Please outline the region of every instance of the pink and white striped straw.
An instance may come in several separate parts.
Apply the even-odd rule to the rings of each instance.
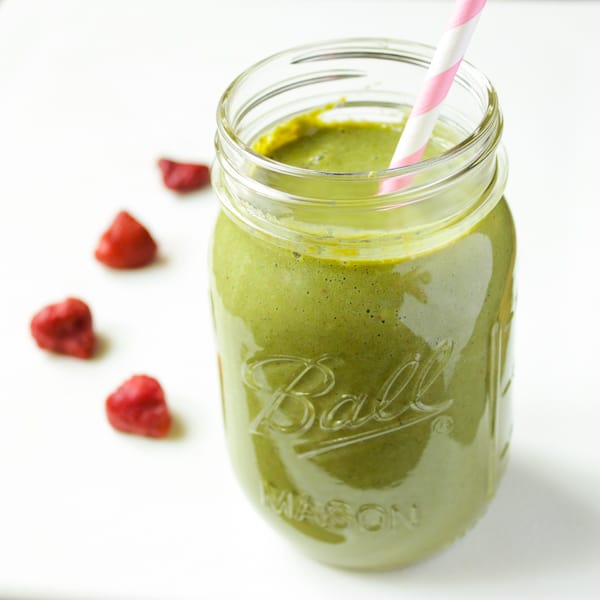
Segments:
[[[448,93],[487,0],[457,0],[451,20],[437,47],[422,87],[407,122],[394,154],[389,168],[396,168],[416,163],[422,158],[441,109],[441,105]],[[387,193],[402,189],[410,185],[413,176],[407,175],[385,180],[380,187],[380,192]]]

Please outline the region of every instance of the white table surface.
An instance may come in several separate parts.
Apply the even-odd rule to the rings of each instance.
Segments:
[[[217,205],[211,190],[180,199],[162,187],[154,162],[160,155],[211,161],[216,102],[229,80],[257,59],[292,45],[339,36],[390,36],[435,43],[450,13],[451,3],[419,1],[154,0],[3,0],[0,13],[0,599],[34,600],[255,598],[266,599],[393,598],[600,598],[600,193],[600,86],[598,82],[600,2],[490,1],[467,54],[496,84],[505,114],[511,172],[508,193],[517,221],[520,247],[515,426],[510,469],[488,513],[472,532],[445,552],[412,567],[387,573],[365,574],[334,570],[306,559],[261,521],[239,491],[229,466],[224,441],[207,291],[207,244]],[[174,438],[161,442],[117,434],[105,423],[104,397],[135,371],[153,374],[162,381],[178,423]],[[101,356],[87,363],[39,352],[28,334],[28,322],[38,307],[75,294],[89,301],[103,342]],[[98,235],[121,207],[131,211],[147,224],[160,243],[162,259],[154,267],[133,273],[115,273],[101,267],[91,257]]]

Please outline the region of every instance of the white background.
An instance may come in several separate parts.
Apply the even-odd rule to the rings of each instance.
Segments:
[[[600,216],[600,87],[598,83],[600,2],[489,2],[467,55],[497,85],[506,119],[505,141],[512,161],[508,194],[518,226],[520,255],[515,426],[510,469],[489,512],[472,532],[447,551],[408,569],[372,574],[343,572],[311,562],[271,531],[247,504],[231,474],[224,444],[207,290],[207,245],[217,206],[211,190],[179,198],[163,188],[154,162],[160,155],[211,162],[216,103],[229,80],[257,59],[292,45],[341,36],[389,36],[435,43],[449,17],[451,3],[419,1],[159,0],[3,0],[0,13],[0,599],[88,599],[339,598],[600,598],[600,278],[598,228]],[[160,442],[115,433],[107,424],[102,410],[105,396],[135,371],[159,377],[178,421],[174,437]],[[28,333],[29,319],[43,304],[76,294],[90,302],[101,339],[101,355],[89,362],[47,355],[36,348]],[[138,272],[111,272],[95,262],[92,253],[98,236],[121,207],[129,210],[151,228],[162,249],[159,264]]]

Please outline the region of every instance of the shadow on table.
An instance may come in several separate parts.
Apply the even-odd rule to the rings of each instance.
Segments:
[[[510,465],[496,497],[487,513],[471,532],[452,547],[428,560],[408,568],[384,573],[367,574],[367,577],[393,580],[408,579],[414,583],[424,577],[429,587],[437,583],[441,586],[466,581],[518,579],[533,577],[559,569],[565,572],[592,561],[597,562],[600,551],[600,512],[581,492],[581,483],[576,492],[570,489],[568,482],[574,479],[567,473],[564,477],[558,469],[551,476],[515,458]],[[598,482],[589,481],[590,490]]]

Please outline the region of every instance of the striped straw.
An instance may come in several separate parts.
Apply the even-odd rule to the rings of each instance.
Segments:
[[[441,109],[441,105],[447,95],[487,0],[457,0],[452,18],[436,49],[424,82],[393,156],[389,168],[396,168],[416,163],[422,158]],[[384,180],[379,191],[386,193],[402,189],[410,185],[413,176],[408,175]]]

